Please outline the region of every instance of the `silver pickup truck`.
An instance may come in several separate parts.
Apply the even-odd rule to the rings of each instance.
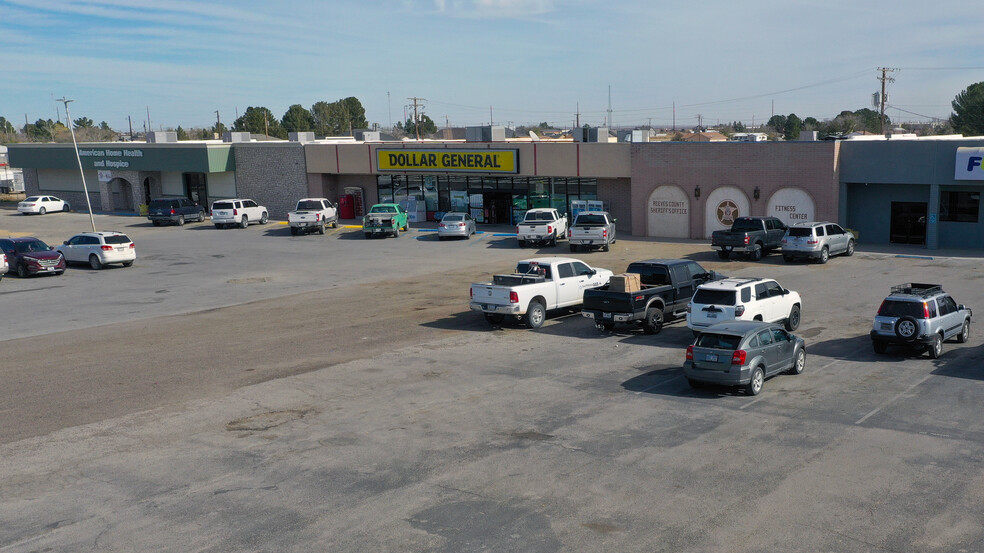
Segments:
[[[568,230],[568,241],[571,252],[576,252],[579,247],[589,250],[596,247],[600,248],[604,251],[609,251],[610,245],[615,243],[616,237],[615,220],[606,212],[600,211],[592,212],[579,212],[572,225]]]

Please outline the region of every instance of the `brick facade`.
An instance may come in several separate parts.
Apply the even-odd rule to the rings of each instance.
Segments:
[[[236,183],[237,195],[242,198],[250,198],[267,207],[270,217],[276,219],[286,219],[287,213],[293,210],[298,199],[309,196],[304,147],[299,143],[251,143],[249,144],[237,144],[233,148],[236,166]]]
[[[631,155],[631,191],[632,235],[647,236],[648,204],[653,191],[660,185],[676,186],[685,192],[689,200],[689,238],[700,239],[706,236],[705,220],[708,198],[716,188],[727,186],[736,187],[746,195],[752,216],[775,215],[766,212],[769,198],[781,189],[796,189],[806,193],[813,200],[816,220],[838,221],[839,179],[837,160],[840,144],[836,142],[704,143],[633,143]],[[695,197],[695,189],[699,185],[701,192],[700,198]],[[759,199],[754,199],[754,189],[759,187]]]
[[[86,201],[84,192],[60,191],[41,191],[39,185],[38,170],[33,168],[23,168],[23,174],[26,197],[49,194],[68,202],[72,211],[86,212]],[[98,187],[87,186],[89,191],[89,198],[93,211],[97,211],[101,209],[101,195]]]

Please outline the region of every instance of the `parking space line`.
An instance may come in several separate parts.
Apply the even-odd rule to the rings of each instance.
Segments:
[[[653,385],[645,389],[635,392],[636,396],[637,395],[648,392],[662,386],[666,384],[682,378],[681,376],[676,376],[663,381]]]
[[[932,377],[932,374],[928,374],[922,379],[912,385],[904,391],[898,394],[889,400],[885,402],[855,422],[854,424],[860,424],[894,402],[910,393],[915,388]]]
[[[471,246],[478,243],[479,243],[484,239],[485,239],[487,235],[483,234],[482,236],[477,236],[476,234],[476,239],[471,241],[472,242],[468,245]]]
[[[820,367],[816,369],[809,371],[811,374],[815,374],[841,361],[840,359],[835,359]],[[739,407],[740,410],[746,409],[746,408],[751,406],[760,401],[764,400],[768,396],[759,396],[759,397]]]

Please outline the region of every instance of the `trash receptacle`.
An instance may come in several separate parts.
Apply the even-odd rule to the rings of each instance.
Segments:
[[[354,198],[353,194],[344,194],[339,199],[339,217],[342,219],[355,219]]]

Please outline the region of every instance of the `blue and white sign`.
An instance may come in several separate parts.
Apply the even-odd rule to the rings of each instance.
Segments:
[[[984,181],[984,148],[974,147],[958,147],[956,154],[954,180],[971,180]]]

